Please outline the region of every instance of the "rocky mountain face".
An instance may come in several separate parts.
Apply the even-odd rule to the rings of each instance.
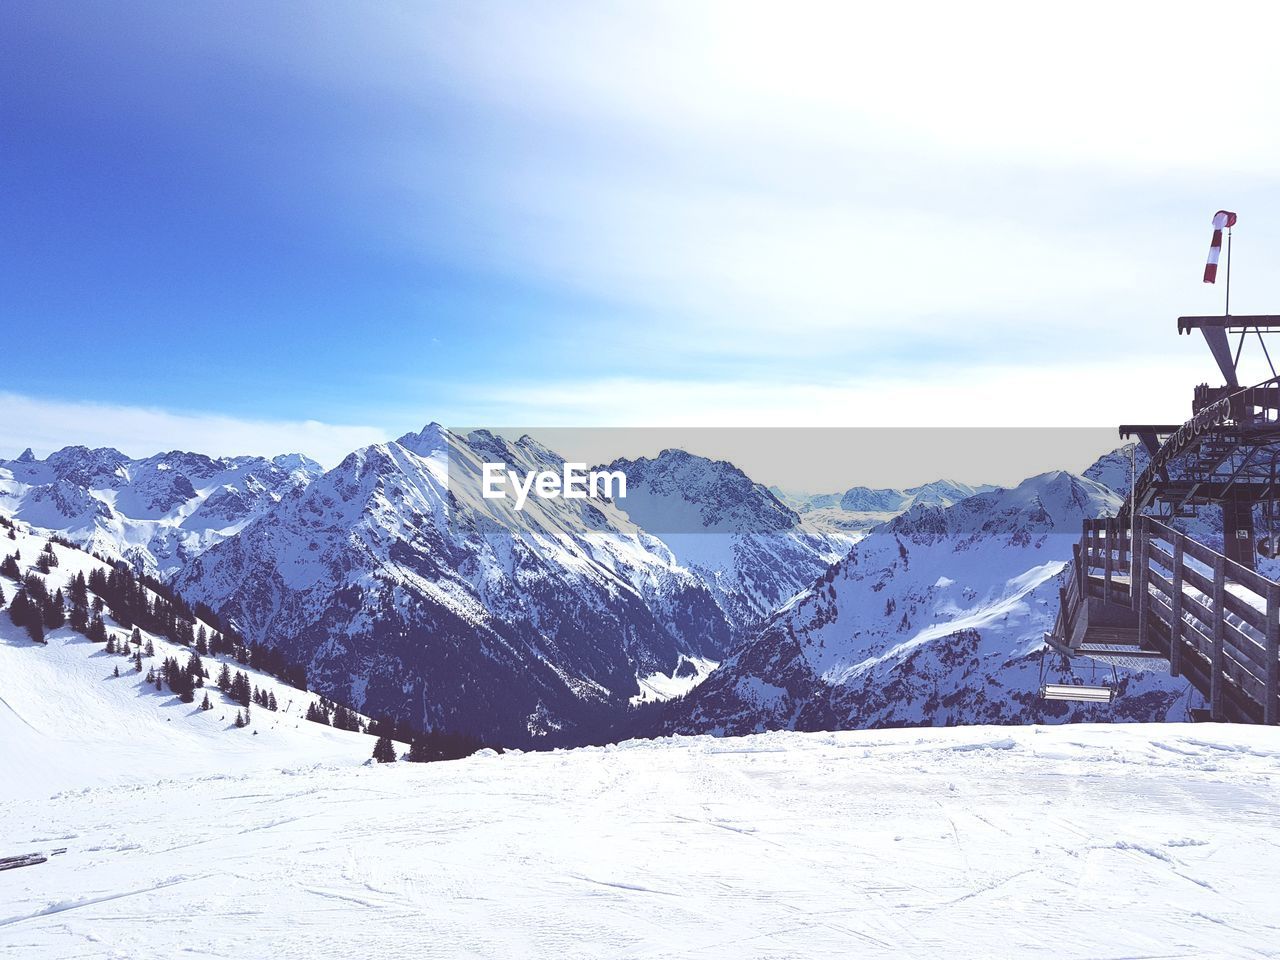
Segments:
[[[767,729],[824,729],[965,723],[1014,723],[1074,719],[1160,719],[1185,707],[1186,684],[1159,673],[1121,673],[1116,703],[1109,707],[1041,702],[1037,695],[1043,634],[1056,614],[1058,582],[1084,518],[1113,514],[1121,502],[1118,493],[1088,478],[1057,471],[1028,479],[1019,486],[975,495],[948,506],[920,504],[874,530],[803,593],[789,603],[672,710],[665,723],[669,732],[743,733]],[[1088,678],[1092,667],[1047,659],[1047,679],[1057,680],[1073,669]]]
[[[189,562],[174,579],[180,589],[232,619],[248,637],[282,647],[288,656],[308,663],[316,687],[374,713],[394,715],[426,726],[468,730],[512,741],[588,728],[638,696],[642,679],[723,658],[739,630],[762,618],[772,596],[787,596],[828,564],[838,548],[795,531],[796,516],[751,483],[723,491],[712,512],[697,518],[710,532],[684,536],[716,539],[721,564],[696,567],[622,508],[623,501],[530,498],[519,511],[512,502],[481,497],[482,464],[500,462],[519,472],[563,469],[562,458],[527,437],[513,443],[481,430],[461,437],[432,424],[421,432],[355,452],[333,470],[293,493],[241,532]],[[668,470],[698,471],[687,456],[672,454],[628,474],[627,509],[652,522],[651,510],[672,506],[660,479]],[[787,541],[776,555],[735,547],[736,529],[769,523],[757,536]],[[801,569],[777,571],[779,561]]]
[[[779,606],[807,586],[856,542],[856,537],[845,531],[810,523],[730,462],[709,460],[680,450],[664,450],[655,459],[616,460],[609,468],[623,470],[628,478],[628,496],[617,504],[632,521],[663,541],[681,566],[691,571],[707,586],[728,621],[735,644],[745,638]]]
[[[38,461],[29,450],[15,460],[0,462],[0,512],[41,528],[58,532],[89,550],[128,561],[137,571],[162,578],[173,574],[192,557],[239,531],[293,490],[306,485],[323,471],[315,462],[299,455],[213,459],[204,455],[175,451],[135,460],[114,449],[71,446]]]

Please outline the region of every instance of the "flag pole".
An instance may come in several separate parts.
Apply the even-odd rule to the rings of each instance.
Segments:
[[[1231,253],[1232,229],[1229,225],[1227,230],[1226,273],[1226,286],[1224,316],[1229,318],[1231,265]]]

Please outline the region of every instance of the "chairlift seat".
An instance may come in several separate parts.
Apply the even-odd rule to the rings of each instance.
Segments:
[[[1115,694],[1114,689],[1110,686],[1074,684],[1061,684],[1045,683],[1040,687],[1040,698],[1047,700],[1070,701],[1109,704],[1113,702]]]

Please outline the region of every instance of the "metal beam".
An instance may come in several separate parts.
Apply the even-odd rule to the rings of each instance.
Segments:
[[[1135,436],[1142,442],[1149,455],[1154,455],[1160,446],[1160,437],[1168,437],[1178,430],[1181,425],[1121,425],[1119,429],[1121,439],[1128,439]]]
[[[1189,333],[1194,329],[1216,328],[1234,331],[1259,328],[1264,332],[1280,331],[1280,315],[1217,315],[1213,316],[1180,316],[1177,321],[1179,334]]]

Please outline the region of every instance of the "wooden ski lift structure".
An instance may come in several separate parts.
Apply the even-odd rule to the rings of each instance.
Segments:
[[[1183,316],[1176,323],[1180,335],[1200,331],[1225,381],[1219,388],[1204,383],[1194,388],[1191,418],[1180,424],[1121,425],[1120,436],[1140,443],[1150,462],[1133,480],[1130,496],[1116,517],[1085,521],[1062,587],[1057,620],[1045,637],[1045,648],[1072,658],[1085,657],[1111,668],[1163,669],[1183,677],[1209,701],[1209,719],[1273,724],[1280,721],[1280,584],[1258,573],[1256,559],[1280,556],[1280,381],[1267,338],[1280,332],[1280,315],[1230,315],[1229,310],[1230,262],[1228,258],[1228,307],[1223,316]],[[1044,699],[1113,703],[1118,685],[1046,684],[1041,676],[1040,694]],[[1223,547],[1218,551],[1178,530],[1176,522],[1207,509],[1222,513]],[[1242,351],[1256,340],[1271,372],[1270,378],[1250,387],[1239,385]],[[1264,529],[1258,537],[1254,519],[1260,515]]]

